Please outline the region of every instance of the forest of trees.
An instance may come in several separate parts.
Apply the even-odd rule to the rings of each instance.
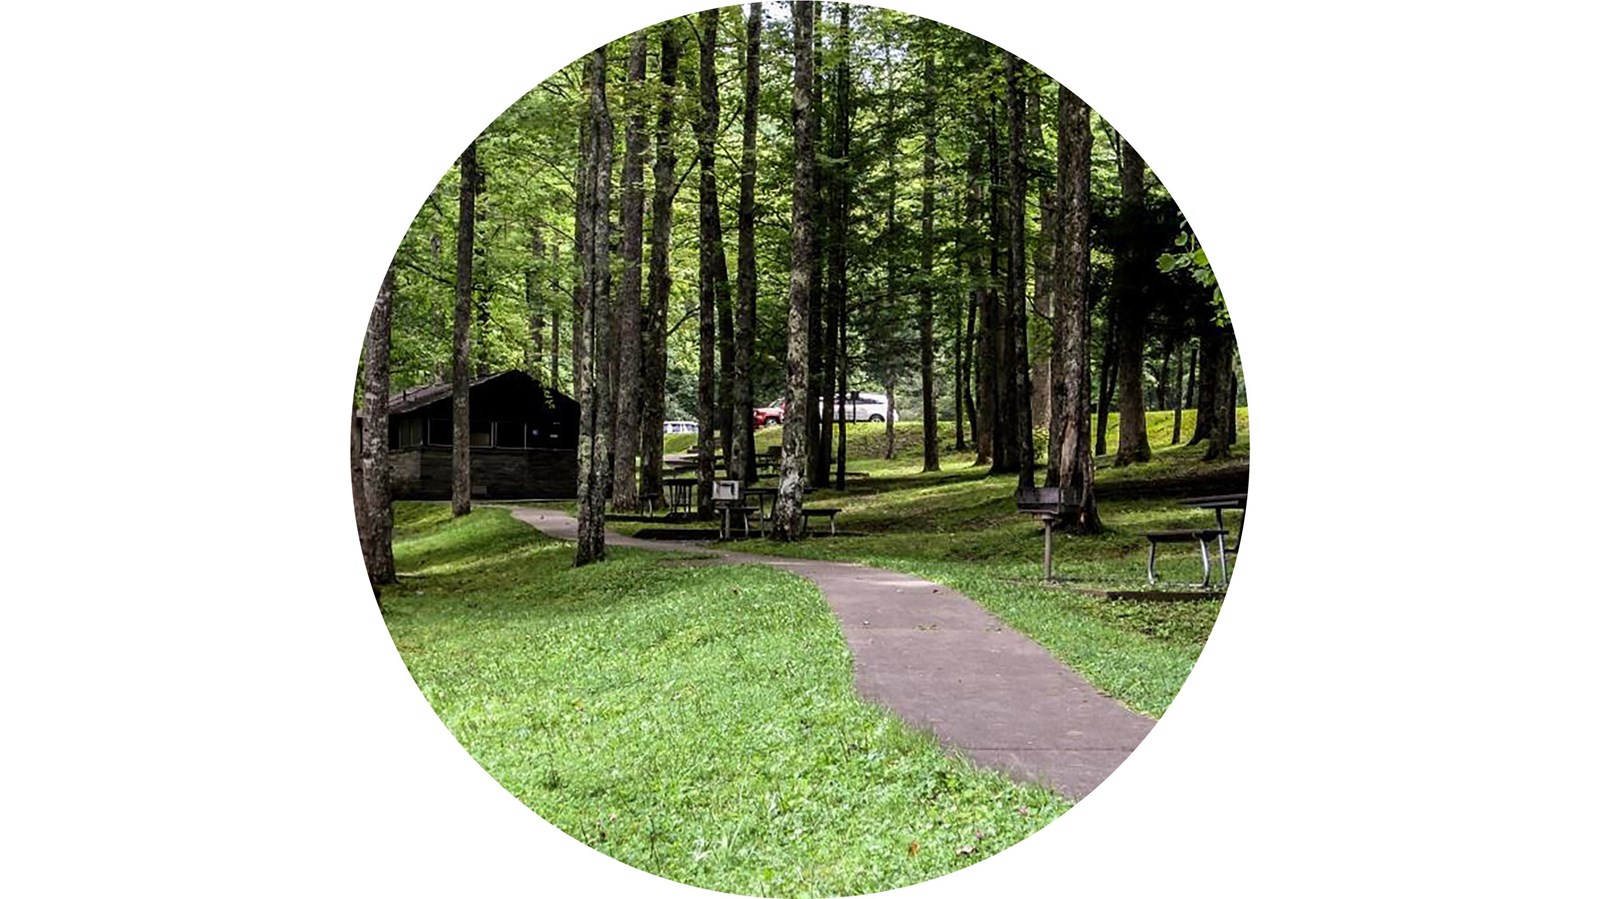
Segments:
[[[604,510],[635,511],[641,496],[660,492],[663,420],[696,419],[702,435],[720,434],[728,477],[754,478],[750,407],[783,397],[801,413],[785,418],[777,533],[791,534],[802,484],[843,484],[846,432],[822,397],[854,389],[886,392],[905,419],[921,418],[925,469],[941,467],[937,421],[954,422],[953,449],[1024,485],[1064,485],[1085,501],[1080,530],[1094,530],[1093,457],[1107,455],[1107,412],[1121,413],[1113,465],[1141,464],[1152,456],[1143,425],[1145,412],[1196,410],[1182,433],[1211,459],[1227,458],[1242,397],[1232,331],[1206,257],[1169,194],[1131,146],[1077,96],[1022,60],[962,31],[896,11],[839,3],[794,2],[729,7],[663,22],[587,54],[523,96],[473,140],[424,202],[395,255],[365,352],[372,369],[374,333],[386,340],[385,372],[364,372],[364,395],[450,380],[457,384],[458,478],[465,478],[467,378],[517,367],[581,402],[579,564],[603,556]],[[377,447],[351,445],[358,505]],[[711,459],[702,453],[700,507],[709,508]],[[362,534],[370,544],[386,517],[365,515]],[[471,505],[458,483],[457,513]]]

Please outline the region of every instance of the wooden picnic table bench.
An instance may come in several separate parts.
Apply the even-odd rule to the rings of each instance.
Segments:
[[[802,519],[802,534],[808,530],[808,523],[811,518],[825,516],[829,519],[831,535],[837,535],[836,520],[837,516],[842,510],[837,507],[803,507],[801,511]]]

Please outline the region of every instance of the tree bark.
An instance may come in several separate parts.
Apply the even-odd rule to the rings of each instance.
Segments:
[[[587,63],[589,136],[592,145],[585,156],[587,170],[579,178],[587,182],[582,194],[586,203],[578,225],[580,254],[581,342],[574,345],[578,396],[581,407],[578,453],[579,490],[577,547],[574,562],[576,568],[605,558],[605,495],[610,424],[609,395],[610,317],[604,286],[610,255],[609,215],[613,157],[613,130],[605,93],[607,69],[605,45],[592,52]]]
[[[1012,392],[1015,436],[1015,462],[1020,488],[1032,488],[1035,484],[1035,461],[1031,401],[1030,366],[1028,347],[1028,305],[1026,287],[1027,257],[1025,235],[1025,205],[1028,180],[1024,155],[1026,97],[1021,84],[1021,61],[1008,52],[1005,57],[1007,93],[1006,105],[1008,133],[1007,174],[1007,303],[1010,315]]]
[[[1144,346],[1149,309],[1144,287],[1150,276],[1145,253],[1144,186],[1145,165],[1141,157],[1126,140],[1122,140],[1121,196],[1119,226],[1123,239],[1114,273],[1119,330],[1118,341],[1119,437],[1114,466],[1150,461],[1152,457],[1146,426],[1144,395]]]
[[[1175,355],[1175,377],[1173,393],[1173,426],[1170,444],[1176,446],[1181,442],[1182,423],[1184,404],[1184,374],[1185,354],[1187,339],[1178,343]]]
[[[1214,373],[1212,419],[1204,456],[1204,461],[1219,461],[1231,458],[1232,427],[1231,422],[1235,395],[1232,370],[1234,343],[1230,328],[1218,328],[1218,338],[1214,342],[1211,368]]]
[[[795,51],[795,75],[793,107],[796,165],[793,198],[793,249],[790,275],[785,400],[787,413],[783,425],[784,448],[773,525],[774,537],[790,541],[801,535],[804,470],[807,457],[806,415],[794,413],[810,408],[808,359],[808,316],[814,253],[812,224],[815,169],[812,107],[815,75],[813,53],[815,3],[803,3],[794,5]]]
[[[749,483],[756,479],[751,370],[751,354],[756,332],[756,266],[754,233],[761,32],[763,11],[761,3],[751,3],[746,23],[743,133],[738,220],[737,299],[738,307],[734,322],[733,386],[734,391],[733,436],[729,448],[730,477]]]
[[[1110,406],[1114,396],[1116,378],[1117,342],[1117,308],[1114,300],[1108,297],[1105,313],[1105,323],[1102,336],[1103,343],[1097,404],[1097,415],[1095,449],[1095,456],[1107,455],[1107,437]]]
[[[628,61],[628,80],[633,93],[628,98],[631,108],[626,129],[621,220],[623,269],[621,290],[616,300],[617,342],[616,351],[618,378],[612,494],[613,509],[634,513],[639,507],[636,485],[637,459],[639,451],[643,345],[641,340],[644,179],[644,159],[649,146],[643,105],[638,98],[645,79],[646,55],[645,31],[640,30],[631,37]]]
[[[526,372],[542,383],[552,384],[544,351],[544,310],[546,304],[541,294],[538,282],[538,268],[544,256],[544,243],[542,230],[536,221],[531,227],[530,252],[532,262],[524,274],[525,304],[529,320],[529,350],[525,365]]]
[[[370,544],[371,534],[368,505],[365,490],[364,472],[362,456],[364,428],[362,424],[360,403],[353,400],[351,410],[349,440],[349,456],[353,504],[357,528],[357,533],[366,570],[371,584],[373,562]],[[381,594],[377,586],[373,584],[374,597],[381,603]]]
[[[925,93],[922,113],[924,128],[921,209],[922,270],[919,288],[920,385],[922,394],[923,472],[940,471],[938,425],[934,371],[934,307],[933,303],[934,217],[934,184],[937,161],[937,132],[934,58],[931,48],[924,48],[923,73]]]
[[[375,592],[383,585],[395,583],[396,575],[392,547],[393,521],[390,482],[388,404],[390,389],[390,327],[392,303],[396,292],[394,266],[391,260],[377,296],[369,322],[366,338],[363,390],[364,424],[362,440],[362,470],[366,528],[367,571]]]
[[[460,156],[460,179],[453,328],[452,381],[452,513],[457,516],[469,514],[471,507],[470,442],[470,333],[473,249],[475,226],[475,198],[479,180],[475,138]]]
[[[1091,142],[1088,105],[1062,85],[1058,102],[1056,193],[1060,208],[1055,220],[1052,327],[1062,371],[1052,386],[1061,393],[1055,405],[1061,412],[1058,486],[1079,506],[1079,517],[1068,527],[1069,533],[1098,533],[1102,528],[1094,493],[1094,458],[1090,450],[1090,300],[1089,293],[1090,247],[1089,243]]]
[[[896,407],[895,398],[895,380],[891,377],[885,381],[886,399],[886,413],[885,417],[886,439],[885,459],[890,460],[894,458],[896,449],[895,414]]]
[[[715,146],[720,117],[715,65],[716,43],[720,13],[719,9],[707,9],[698,14],[700,113],[695,124],[699,166],[699,378],[697,401],[700,452],[697,467],[697,508],[701,518],[712,516],[712,483],[715,476],[713,447],[719,424],[717,365],[717,317],[719,309],[728,309],[728,281],[715,170]],[[727,432],[723,430],[723,450],[726,454]],[[731,343],[725,353],[731,363]]]
[[[643,326],[643,385],[640,423],[641,493],[658,498],[662,497],[662,435],[664,431],[667,318],[671,287],[669,260],[676,158],[673,142],[674,120],[674,96],[681,48],[673,19],[661,23],[661,56],[659,76],[663,94],[656,124],[649,246],[648,294]]]
[[[1197,392],[1195,427],[1187,445],[1195,446],[1210,438],[1217,405],[1216,398],[1218,371],[1216,365],[1218,343],[1221,339],[1221,329],[1213,323],[1207,322],[1200,328],[1197,374],[1199,382]]]

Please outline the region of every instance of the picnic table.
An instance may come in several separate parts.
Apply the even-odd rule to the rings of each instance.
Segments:
[[[1207,543],[1216,539],[1221,573],[1221,583],[1226,584],[1228,579],[1228,556],[1227,533],[1223,512],[1227,509],[1238,509],[1241,514],[1239,531],[1242,535],[1243,517],[1247,496],[1242,493],[1185,498],[1178,501],[1180,505],[1215,511],[1216,528],[1171,530],[1145,533],[1149,546],[1147,561],[1147,579],[1153,586],[1157,579],[1155,568],[1156,546],[1162,543],[1194,543],[1199,547],[1203,569],[1202,589],[1209,587],[1211,582],[1211,567]],[[1236,536],[1234,548],[1236,552],[1239,540]]]
[[[662,484],[667,493],[667,504],[669,513],[676,513],[681,510],[686,514],[692,513],[695,505],[694,491],[698,484],[698,478],[690,477],[670,477],[662,479]]]
[[[1247,494],[1242,493],[1185,498],[1178,501],[1180,505],[1214,510],[1216,519],[1217,529],[1225,531],[1223,511],[1227,509],[1237,509],[1240,513],[1239,526],[1233,548],[1236,552],[1242,535]]]

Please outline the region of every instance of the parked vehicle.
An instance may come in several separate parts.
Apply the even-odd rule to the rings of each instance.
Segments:
[[[698,433],[698,423],[694,421],[672,420],[664,422],[663,431],[664,434],[684,433]]]
[[[889,412],[887,396],[883,394],[854,391],[840,396],[839,403],[835,411],[836,420],[841,419],[847,422],[884,422],[888,420]],[[897,413],[893,418],[897,422],[901,419]],[[819,412],[822,405],[819,401]]]
[[[784,410],[782,397],[765,406],[753,410],[753,427],[758,429],[771,425],[782,424]]]

